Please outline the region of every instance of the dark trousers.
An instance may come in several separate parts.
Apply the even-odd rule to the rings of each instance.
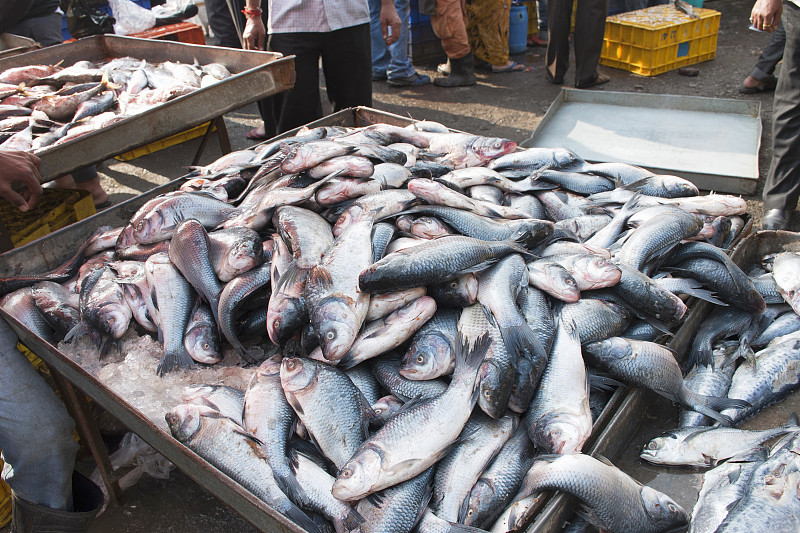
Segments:
[[[370,36],[369,23],[324,33],[292,33],[274,34],[269,37],[269,50],[287,55],[295,55],[296,80],[293,88],[286,92],[277,94],[271,97],[275,120],[274,125],[266,124],[266,130],[269,137],[295,128],[321,118],[323,114],[319,83],[319,63],[321,58],[328,98],[335,112],[351,107],[372,105],[372,90]]]
[[[605,20],[608,9],[608,0],[578,0],[577,7],[575,29],[573,38],[575,53],[575,86],[583,85],[592,81],[597,67],[602,49],[605,27]],[[562,83],[569,66],[570,49],[569,40],[573,0],[547,0],[547,13],[549,40],[546,56],[547,76],[558,83]]]
[[[800,7],[790,2],[784,2],[782,20],[786,35],[786,40],[782,66],[775,92],[773,111],[773,155],[764,190],[764,209],[795,209],[800,195]]]
[[[210,27],[215,37],[217,46],[232,48],[241,48],[241,42],[237,31],[231,16],[231,13],[226,0],[206,0],[205,3],[208,21]],[[242,29],[245,23],[244,17],[240,12],[244,6],[244,2],[240,0],[234,0],[233,4],[236,8],[236,14]]]
[[[773,75],[776,66],[781,60],[783,56],[786,38],[786,34],[782,20],[776,29],[772,34],[770,42],[763,50],[756,65],[750,75],[760,81],[762,81]]]

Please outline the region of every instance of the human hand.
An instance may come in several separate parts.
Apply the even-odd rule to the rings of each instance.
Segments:
[[[782,0],[757,0],[751,12],[750,20],[753,26],[758,30],[770,32],[774,31],[778,27],[782,11]]]
[[[42,194],[42,190],[40,182],[41,178],[39,171],[41,160],[31,153],[19,151],[0,151],[0,196],[8,200],[23,212],[30,210],[38,201]],[[14,184],[18,184],[22,187],[19,192],[14,189]]]
[[[380,16],[380,22],[382,35],[387,46],[393,44],[399,39],[401,28],[401,22],[395,7],[393,0],[382,0],[382,4]]]
[[[263,51],[266,37],[266,30],[264,26],[263,21],[260,17],[247,17],[246,24],[243,33],[243,46],[245,50],[258,50]]]

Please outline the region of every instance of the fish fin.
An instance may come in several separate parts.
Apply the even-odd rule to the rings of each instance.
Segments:
[[[455,344],[455,367],[453,379],[471,379],[474,385],[471,401],[477,401],[477,395],[479,392],[477,376],[478,369],[483,361],[491,343],[491,338],[488,333],[484,333],[476,339],[474,343],[470,345],[468,339],[464,337],[461,331],[457,332]]]
[[[600,517],[597,511],[589,507],[585,504],[580,504],[578,510],[576,510],[575,514],[583,519],[590,524],[596,527],[602,531],[608,530],[603,521]]]
[[[297,505],[305,507],[311,505],[311,500],[297,479],[295,475],[291,474],[278,474],[273,471],[273,475],[276,483],[281,490],[291,500]]]
[[[518,181],[517,183],[524,187],[524,192],[540,191],[544,191],[557,189],[560,185],[546,180],[546,178],[542,178],[536,171],[526,179]]]
[[[605,391],[624,385],[621,382],[606,375],[602,375],[592,372],[587,374],[590,383],[590,387],[599,390]]]
[[[324,289],[329,289],[333,284],[332,278],[328,269],[320,265],[316,265],[311,271],[309,279],[309,283],[319,286]]]
[[[409,471],[417,471],[419,464],[423,463],[423,459],[410,459],[408,460],[402,461],[386,469],[386,472],[391,475],[398,474]],[[443,457],[447,453],[443,453],[438,456]]]
[[[514,354],[518,357],[525,357],[531,361],[538,360],[547,360],[548,355],[534,331],[525,322],[520,325],[499,328],[503,341],[510,353]]]
[[[293,259],[282,274],[280,275],[276,281],[275,288],[276,291],[281,291],[283,287],[294,285],[300,276],[305,280],[309,274],[308,270],[301,269],[297,266],[297,262]]]
[[[305,512],[292,502],[289,502],[290,505],[283,512],[288,518],[301,527],[308,533],[322,533],[321,529]]]
[[[729,416],[720,414],[720,411],[731,409],[741,410],[751,407],[750,403],[744,400],[738,399],[713,397],[700,395],[684,389],[684,402],[688,408],[716,420],[725,426],[732,426],[732,420]]]
[[[440,177],[433,177],[431,180],[442,185],[448,188],[465,196],[469,196],[464,189],[456,184],[443,179]]]
[[[366,496],[367,501],[371,504],[377,508],[381,508],[383,504],[385,499],[382,492],[377,492]]]
[[[182,343],[177,353],[167,353],[165,352],[157,368],[157,375],[160,377],[178,367],[182,367],[185,368],[190,367],[194,364],[193,360]]]
[[[798,418],[797,412],[793,412],[790,416],[786,423],[783,426],[787,428],[794,428],[798,426],[800,426],[800,418]]]
[[[608,466],[616,467],[609,459],[604,456],[600,454],[592,454],[592,457],[604,464]]]
[[[358,530],[359,526],[365,522],[365,520],[362,515],[358,513],[358,512],[355,508],[351,508],[344,519],[343,523],[347,530],[348,531],[353,531]]]
[[[498,262],[499,258],[492,258],[481,262],[471,267],[460,270],[457,274],[463,274],[480,272],[488,268],[494,264]]]
[[[361,361],[357,361],[351,352],[348,352],[337,361],[335,363],[337,367],[343,370],[348,370],[356,366]]]
[[[728,304],[718,299],[714,296],[714,292],[706,289],[698,288],[687,288],[685,289],[681,289],[680,293],[690,296],[706,301],[719,306],[728,306]]]
[[[67,333],[64,338],[64,342],[69,343],[76,337],[80,338],[88,333],[88,327],[82,320],[71,329]]]

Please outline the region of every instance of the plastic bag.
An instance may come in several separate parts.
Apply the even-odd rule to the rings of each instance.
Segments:
[[[134,467],[117,480],[122,492],[136,484],[144,473],[159,479],[169,479],[169,473],[175,466],[144,441],[138,435],[129,432],[124,435],[118,450],[109,456],[112,468],[116,472],[119,468]],[[108,501],[108,495],[99,471],[97,467],[89,478],[103,490],[106,502]]]
[[[71,37],[78,39],[89,36],[107,33],[114,33],[114,27],[115,19],[98,7],[97,3],[90,0],[71,0],[66,13],[67,23]]]
[[[198,16],[199,10],[193,0],[167,0],[163,5],[155,6],[151,9],[156,18],[156,26],[160,26],[182,22],[189,22],[202,25]]]
[[[109,4],[116,20],[114,27],[114,32],[119,35],[128,35],[145,31],[155,26],[155,15],[148,9],[142,7],[130,0],[109,0]]]

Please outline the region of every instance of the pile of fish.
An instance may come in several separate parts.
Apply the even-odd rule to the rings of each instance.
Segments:
[[[168,101],[232,76],[226,67],[216,62],[201,66],[168,61],[154,64],[130,57],[114,58],[102,64],[80,61],[66,68],[59,65],[33,65],[8,69],[0,73],[0,150],[38,151],[53,145],[61,144]]]
[[[732,307],[716,307],[697,330],[689,356],[691,369],[683,383],[694,393],[745,401],[746,405],[722,412],[736,425],[800,388],[800,299],[800,253],[785,251],[761,258],[759,264],[747,265],[748,276],[740,281],[752,284],[764,298],[766,305],[761,312]],[[794,531],[798,529],[796,518],[800,512],[796,457],[800,426],[795,415],[783,426],[757,431],[710,426],[713,421],[701,413],[684,409],[679,420],[680,427],[655,438],[646,445],[640,454],[643,459],[656,464],[715,468],[705,474],[699,500],[694,510],[691,532],[754,531],[751,520],[758,515],[762,529]],[[765,451],[764,444],[785,435],[785,439],[774,445],[771,454]],[[757,510],[771,508],[775,513],[767,516]]]
[[[689,181],[624,164],[588,164],[568,150],[536,148],[517,151],[512,141],[451,132],[438,123],[419,122],[403,128],[381,123],[361,128],[302,128],[295,136],[233,153],[191,172],[179,190],[148,200],[124,227],[100,229],[62,267],[39,275],[1,278],[2,307],[52,343],[89,333],[106,352],[130,327],[154,333],[162,344],[158,374],[214,363],[231,351],[256,368],[247,391],[211,387],[187,391],[183,403],[165,416],[175,437],[308,531],[366,531],[517,531],[525,528],[542,490],[562,490],[579,497],[594,525],[617,532],[664,532],[686,524],[689,515],[666,495],[642,485],[604,459],[581,454],[595,420],[617,386],[640,385],[727,426],[731,412],[750,407],[750,401],[690,390],[673,354],[659,341],[677,329],[688,309],[680,295],[702,298],[726,308],[764,312],[764,296],[724,252],[744,229],[746,204],[740,197],[700,193]],[[263,361],[253,346],[267,346],[271,355]]]

